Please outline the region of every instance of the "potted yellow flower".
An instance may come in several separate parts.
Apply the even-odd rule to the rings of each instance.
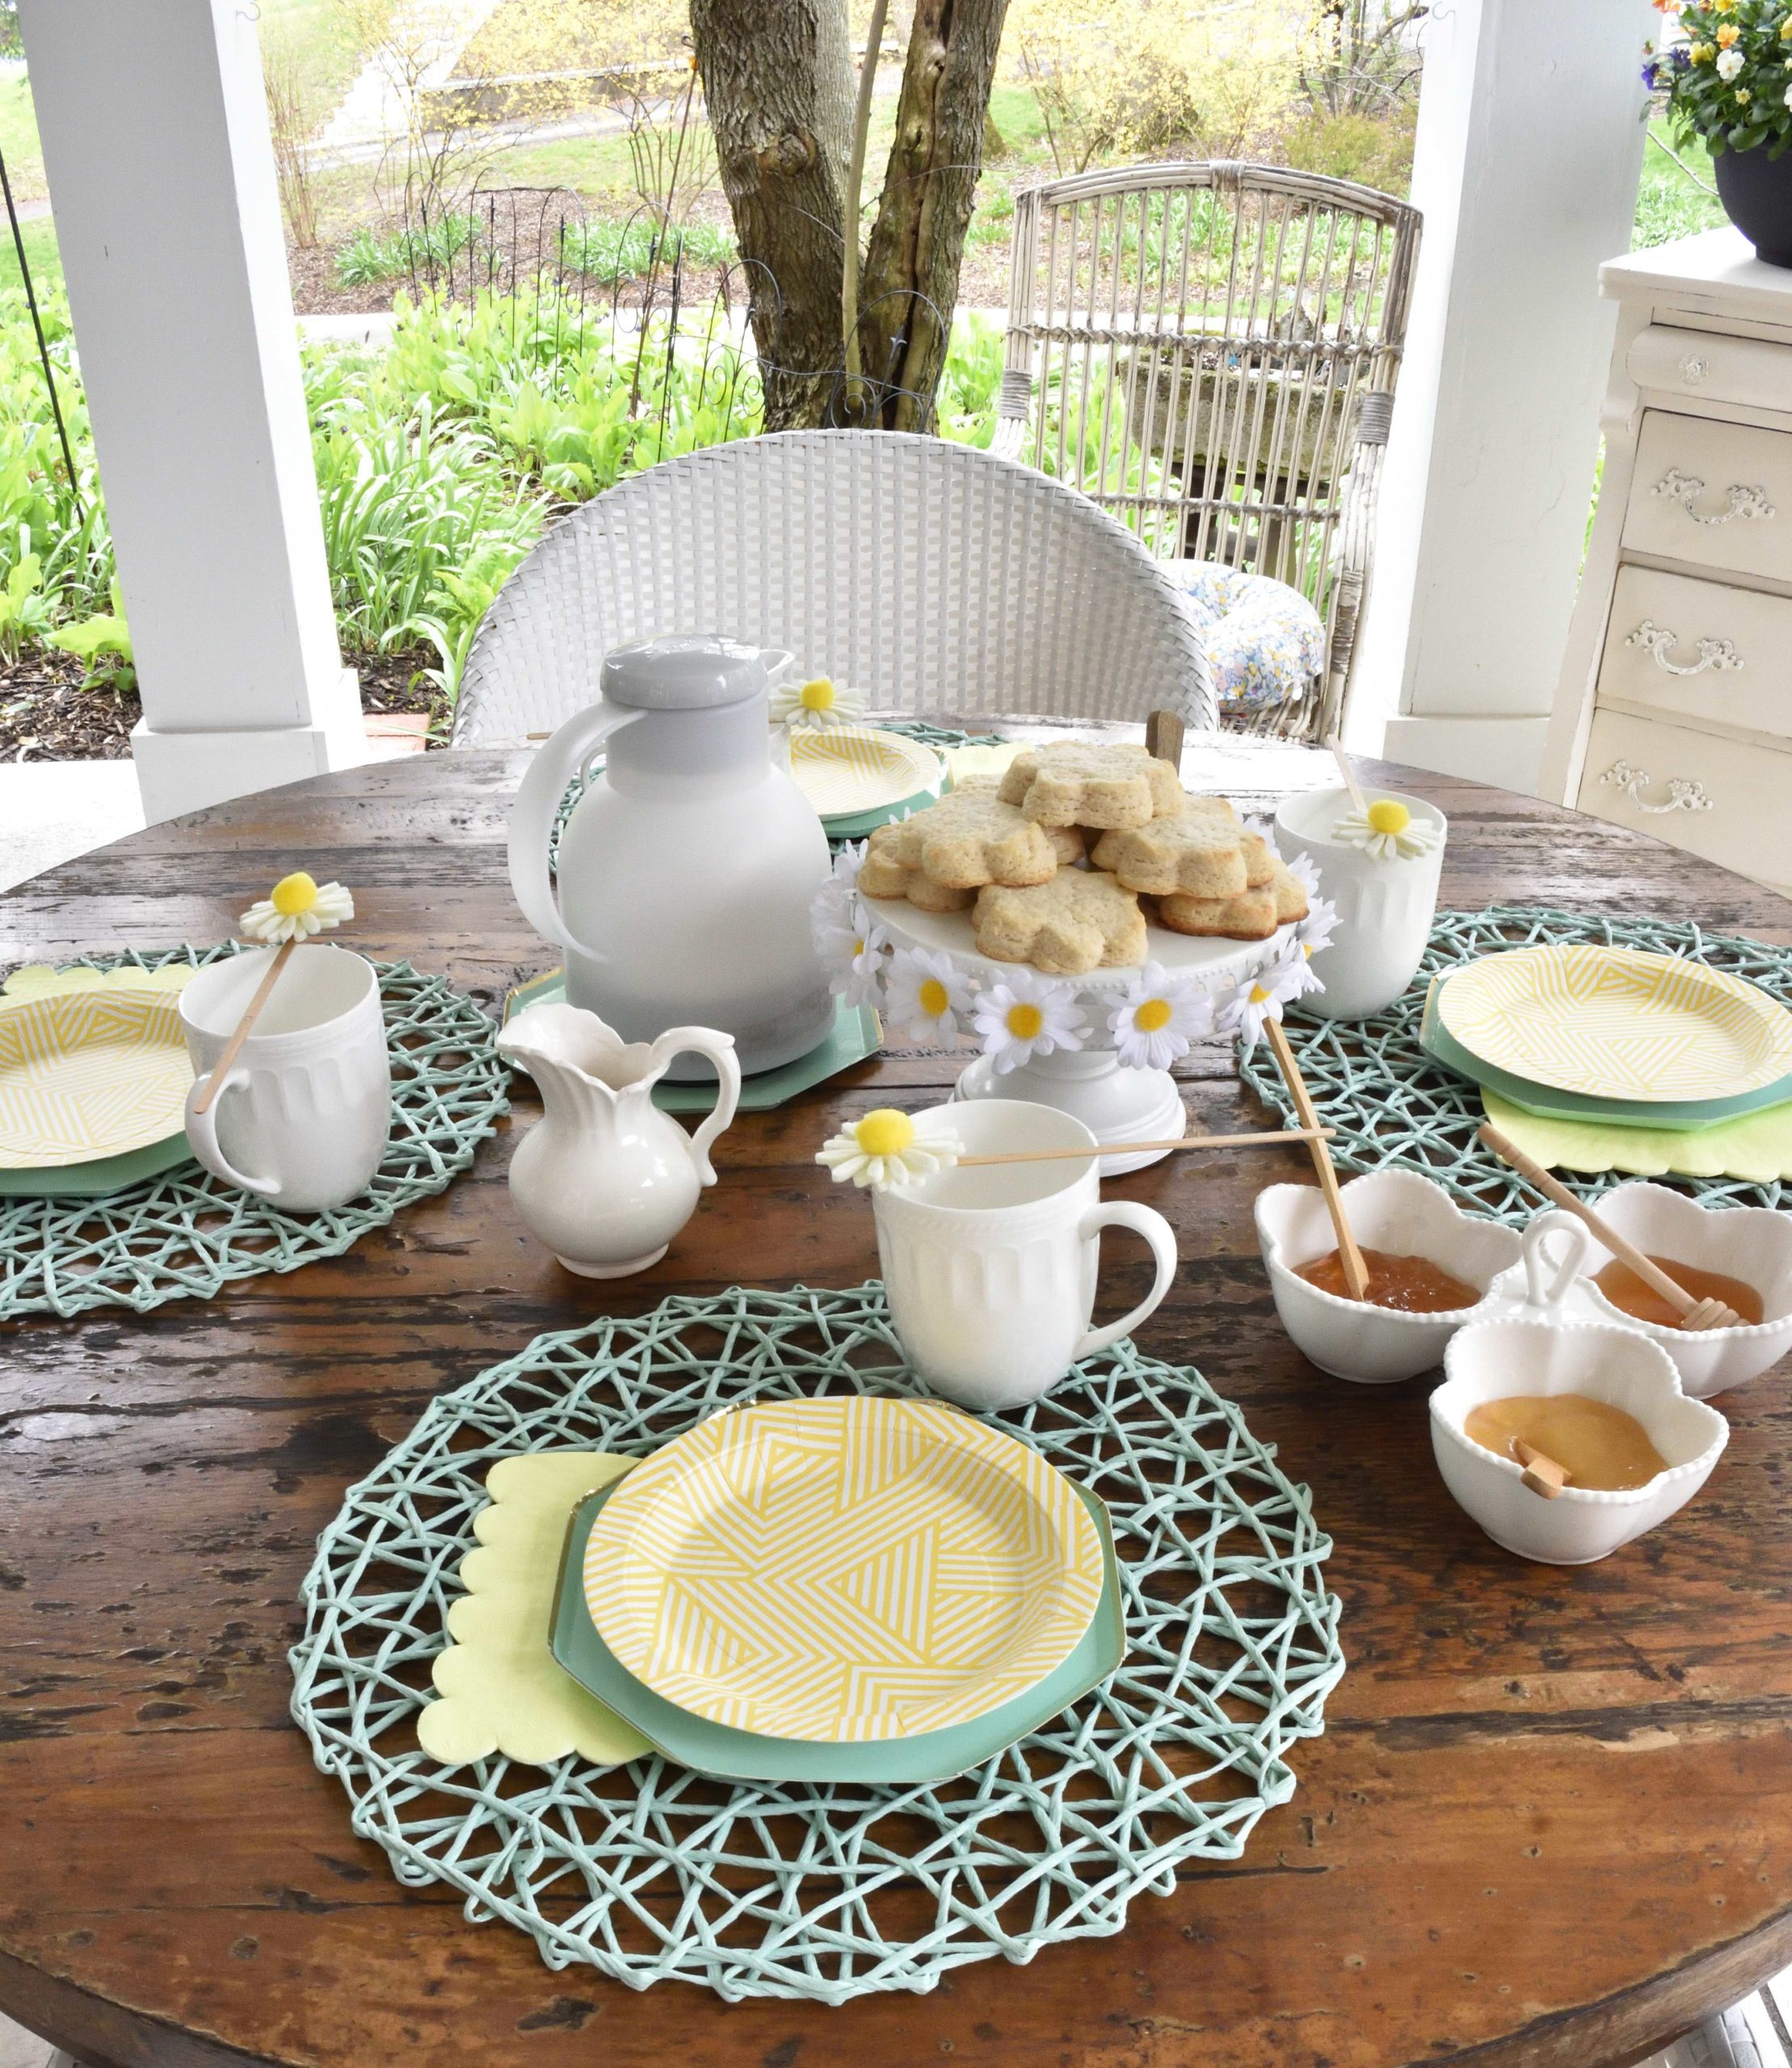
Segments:
[[[1702,138],[1711,153],[1718,191],[1727,214],[1766,262],[1792,268],[1792,158],[1786,155],[1792,135],[1792,0],[1654,0],[1665,17],[1661,41],[1645,46],[1643,81],[1657,96],[1678,139]]]

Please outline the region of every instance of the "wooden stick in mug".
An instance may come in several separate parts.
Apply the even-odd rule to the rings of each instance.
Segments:
[[[1098,1145],[1092,1149],[1075,1147],[967,1156],[956,1158],[956,1167],[963,1168],[1088,1157],[1206,1148],[1256,1145],[1315,1141],[1334,1132],[1330,1129],[1302,1129],[1205,1136],[1199,1135],[1157,1141]]]
[[[1324,1137],[1331,1131],[1323,1129],[1298,1062],[1279,1019],[1267,1019],[1264,1030],[1305,1131],[1310,1131],[1310,1151],[1323,1194],[1331,1219],[1348,1296],[1357,1301],[1366,1299],[1369,1276],[1359,1246],[1348,1222],[1339,1182]]]
[[[1541,1165],[1488,1123],[1479,1129],[1480,1141],[1556,1206],[1574,1215],[1589,1228],[1602,1244],[1685,1319],[1700,1314],[1694,1328],[1735,1326],[1740,1318],[1721,1303],[1709,1303],[1696,1299]],[[1714,1311],[1708,1315],[1700,1310],[1711,1304]]]
[[[278,949],[208,1077],[207,1085],[195,1104],[195,1113],[204,1113],[208,1109],[272,992],[288,960],[299,943],[294,939],[285,941]]]
[[[1334,756],[1355,810],[1359,813],[1367,814],[1368,803],[1350,759],[1344,749],[1340,737],[1335,733],[1327,736],[1324,743]]]

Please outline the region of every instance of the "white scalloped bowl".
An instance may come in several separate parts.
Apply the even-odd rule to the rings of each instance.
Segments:
[[[1445,1485],[1461,1507],[1502,1548],[1538,1562],[1574,1566],[1601,1560],[1676,1514],[1702,1487],[1727,1443],[1728,1424],[1716,1410],[1686,1396],[1666,1352],[1634,1330],[1602,1325],[1497,1318],[1472,1324],[1458,1333],[1445,1352],[1445,1381],[1432,1393],[1429,1406],[1434,1453]],[[1552,1500],[1524,1486],[1522,1467],[1478,1444],[1466,1431],[1466,1416],[1479,1405],[1514,1394],[1554,1395],[1572,1392],[1587,1395],[1627,1411],[1642,1423],[1668,1467],[1639,1490],[1610,1491],[1566,1487]]]
[[[1297,1268],[1329,1252],[1336,1242],[1323,1195],[1317,1187],[1285,1183],[1259,1193],[1253,1213],[1279,1318],[1287,1334],[1309,1360],[1329,1374],[1358,1383],[1389,1385],[1437,1366],[1452,1336],[1476,1310],[1475,1305],[1433,1314],[1406,1314],[1325,1292],[1296,1275]],[[1463,1213],[1444,1187],[1415,1171],[1388,1170],[1358,1175],[1341,1187],[1347,1219],[1361,1246],[1394,1254],[1423,1256],[1476,1288],[1478,1306],[1495,1276],[1519,1261],[1521,1239],[1515,1231],[1491,1221]]]
[[[1640,1322],[1614,1305],[1592,1282],[1592,1275],[1610,1260],[1611,1254],[1594,1235],[1585,1284],[1588,1305],[1599,1314],[1661,1345],[1676,1368],[1686,1394],[1704,1400],[1762,1374],[1792,1349],[1792,1217],[1766,1208],[1707,1208],[1694,1199],[1648,1182],[1631,1182],[1617,1187],[1596,1201],[1597,1210],[1619,1234],[1643,1251],[1735,1277],[1754,1287],[1762,1297],[1764,1320],[1759,1324],[1693,1333]]]

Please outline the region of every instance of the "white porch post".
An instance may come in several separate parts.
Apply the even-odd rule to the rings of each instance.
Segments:
[[[1428,21],[1412,197],[1426,217],[1411,322],[1381,493],[1376,559],[1348,732],[1352,746],[1446,772],[1533,791],[1573,603],[1592,488],[1613,313],[1598,295],[1599,263],[1629,244],[1643,141],[1641,44],[1660,19],[1643,0],[1452,0]]]
[[[23,0],[22,22],[44,156],[145,710],[133,747],[149,821],[368,759],[354,674],[343,668],[331,607],[253,8],[239,0]]]

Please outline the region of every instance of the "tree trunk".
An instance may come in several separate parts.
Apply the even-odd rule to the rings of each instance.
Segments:
[[[860,296],[861,364],[879,391],[878,421],[886,428],[930,429],[957,291],[965,237],[982,164],[985,123],[1007,0],[917,0],[895,128],[877,218],[867,254]]]
[[[845,170],[852,86],[844,0],[691,0],[693,36],[722,179],[740,246],[765,396],[764,423],[769,431],[814,425],[825,421],[837,389],[843,359],[841,323]]]

